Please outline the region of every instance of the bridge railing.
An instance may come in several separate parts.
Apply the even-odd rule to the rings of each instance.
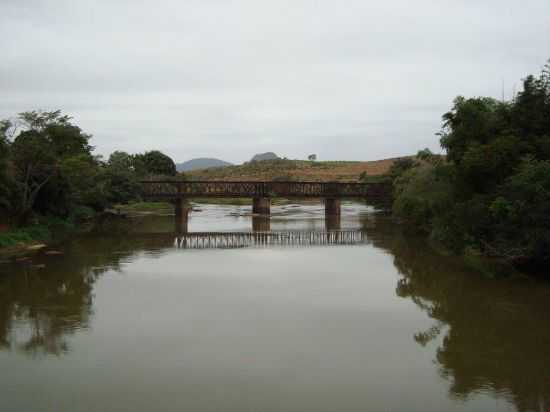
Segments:
[[[311,197],[329,198],[334,197],[371,197],[380,195],[382,190],[380,184],[370,183],[344,182],[269,182],[247,181],[184,181],[152,180],[142,182],[144,196],[152,198],[205,197]]]

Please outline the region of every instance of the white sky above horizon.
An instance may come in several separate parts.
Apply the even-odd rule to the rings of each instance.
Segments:
[[[187,0],[183,1],[117,0],[87,1],[67,0],[0,0],[0,118],[10,118],[25,109],[61,110],[91,135],[97,153],[107,156],[116,149],[134,153],[158,148],[179,162],[198,157],[214,157],[239,164],[257,153],[271,151],[289,158],[304,158],[315,152],[320,160],[373,160],[415,153],[425,147],[440,153],[438,137],[441,115],[449,109],[456,95],[510,97],[527,74],[537,74],[550,56],[550,2],[546,0],[427,0],[347,1],[299,0]]]

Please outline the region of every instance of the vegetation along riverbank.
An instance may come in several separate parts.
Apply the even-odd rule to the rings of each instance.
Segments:
[[[521,267],[546,265],[550,258],[550,77],[550,64],[539,75],[526,77],[521,91],[508,101],[484,97],[456,97],[450,111],[444,114],[442,128],[439,135],[444,154],[436,155],[426,149],[413,156],[369,162],[324,162],[282,159],[246,162],[242,165],[191,171],[188,175],[178,174],[173,159],[158,151],[133,154],[116,151],[106,160],[93,154],[90,137],[61,112],[25,112],[13,119],[0,122],[0,226],[0,249],[44,241],[52,237],[52,221],[69,228],[110,208],[128,212],[169,212],[169,204],[143,202],[139,180],[159,176],[181,179],[358,181],[389,180],[393,185],[393,215],[406,227],[425,234],[454,253],[495,257]],[[201,200],[205,202],[246,205],[251,202],[247,199]]]
[[[394,165],[391,172],[394,189],[393,214],[408,226],[425,233],[431,238],[457,253],[468,252],[504,259],[516,265],[543,268],[550,262],[550,67],[549,62],[538,76],[528,76],[523,82],[523,89],[509,101],[501,101],[486,97],[457,97],[450,111],[444,114],[440,142],[447,156],[435,156],[428,150],[421,151],[415,159],[401,161]]]
[[[62,115],[60,111],[46,112],[31,111],[19,114],[16,118],[0,121],[0,248],[18,250],[34,243],[52,240],[59,226],[69,231],[82,222],[93,218],[115,204],[140,200],[139,179],[151,176],[176,176],[175,163],[169,157],[158,151],[135,154],[114,152],[107,161],[94,154],[90,141],[91,137],[74,124],[68,116]]]

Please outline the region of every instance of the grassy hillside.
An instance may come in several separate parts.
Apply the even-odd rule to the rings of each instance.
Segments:
[[[314,161],[278,159],[255,162],[248,162],[241,165],[205,169],[187,172],[188,178],[194,180],[293,180],[318,181],[357,181],[362,172],[366,172],[368,176],[379,176],[386,173],[397,158],[363,162],[353,161]]]

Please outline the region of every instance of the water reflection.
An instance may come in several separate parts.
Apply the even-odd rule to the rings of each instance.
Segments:
[[[46,354],[61,355],[71,350],[66,338],[82,330],[87,329],[92,322],[93,308],[93,287],[97,279],[106,271],[120,271],[121,263],[130,261],[139,251],[158,252],[174,246],[174,237],[158,236],[132,238],[127,236],[101,235],[91,232],[62,246],[60,254],[41,253],[35,256],[29,262],[0,264],[0,348],[36,356]]]
[[[190,233],[183,235],[170,232],[152,232],[169,225],[160,225],[143,220],[137,233],[135,221],[119,220],[100,223],[89,232],[63,245],[60,254],[38,253],[31,261],[0,265],[0,348],[29,354],[34,356],[48,354],[60,355],[69,352],[70,346],[66,338],[82,330],[87,329],[92,321],[93,309],[93,290],[95,281],[106,271],[120,271],[122,263],[128,263],[142,253],[158,258],[175,248],[191,249],[289,246],[296,247],[327,245],[345,245],[366,243],[367,239],[362,231],[322,232],[318,231],[248,232],[210,232]],[[162,223],[171,222],[169,218],[162,219]],[[265,228],[263,217],[260,227]]]
[[[46,277],[42,276],[40,267],[25,265],[12,276],[4,276],[0,281],[0,347],[32,354],[47,353],[59,355],[68,351],[66,336],[71,334],[80,329],[87,327],[92,311],[92,286],[95,278],[95,274],[78,272],[73,276],[69,276],[62,270],[51,273]]]
[[[252,230],[255,232],[267,232],[271,230],[271,220],[269,216],[259,216],[255,215],[253,216],[252,217]]]
[[[178,248],[189,249],[227,249],[249,247],[295,247],[318,246],[345,245],[363,244],[367,243],[367,239],[366,235],[363,231],[353,230],[347,230],[343,231],[301,231],[267,232],[199,232],[183,234],[178,234],[175,243]]]
[[[0,264],[0,349],[15,351],[35,356],[49,354],[60,355],[71,351],[67,338],[82,330],[88,329],[92,321],[94,283],[105,271],[120,271],[122,263],[129,262],[141,253],[154,257],[159,257],[176,247],[187,248],[227,248],[251,246],[302,246],[365,243],[367,239],[358,231],[348,231],[329,233],[317,230],[317,221],[324,219],[323,215],[316,216],[317,208],[298,208],[294,205],[274,209],[277,228],[308,228],[312,230],[271,232],[271,217],[235,214],[229,220],[226,213],[234,208],[203,205],[203,214],[219,228],[246,230],[252,221],[253,232],[207,232],[183,234],[179,227],[174,235],[173,216],[153,216],[137,219],[112,218],[98,223],[88,232],[61,246],[62,254],[53,255],[37,254],[31,261],[15,264]],[[340,229],[340,217],[327,221],[327,231]],[[201,214],[197,213],[192,216],[200,223]],[[220,222],[220,215],[226,218]]]
[[[550,293],[547,283],[522,278],[497,280],[481,276],[459,260],[435,254],[423,240],[406,236],[394,225],[381,218],[374,227],[365,227],[375,247],[384,249],[393,255],[395,265],[402,277],[397,283],[396,292],[398,296],[411,300],[434,321],[434,325],[426,330],[419,330],[412,338],[420,345],[432,351],[432,343],[436,345],[435,360],[441,376],[450,381],[449,391],[453,398],[466,399],[478,393],[497,394],[508,398],[516,407],[518,411],[550,411],[550,312],[548,308]]]
[[[339,215],[326,215],[325,218],[325,227],[327,231],[331,231],[340,230],[341,228],[341,216]]]
[[[181,288],[187,299],[199,305],[201,298],[217,300],[223,308],[210,317],[213,326],[228,327],[221,336],[233,336],[239,343],[248,342],[250,352],[258,351],[257,361],[261,362],[262,347],[272,343],[267,339],[254,346],[252,335],[234,337],[232,330],[250,332],[261,326],[263,333],[295,338],[320,358],[312,358],[311,365],[320,365],[318,359],[346,359],[338,377],[348,377],[342,371],[354,371],[360,377],[368,376],[368,368],[377,363],[364,355],[383,353],[382,347],[368,344],[387,341],[397,348],[412,347],[426,351],[433,360],[451,399],[466,400],[481,394],[507,399],[519,411],[544,411],[550,409],[550,289],[547,284],[522,278],[491,279],[481,276],[458,259],[438,255],[421,239],[403,233],[386,217],[368,212],[342,216],[335,226],[324,220],[323,210],[287,207],[288,215],[255,220],[242,214],[218,216],[219,210],[206,209],[204,223],[199,212],[189,224],[196,231],[180,237],[175,236],[172,216],[107,222],[61,246],[62,255],[38,255],[26,264],[0,265],[0,349],[18,354],[39,356],[68,354],[76,344],[72,338],[85,329],[93,332],[95,311],[120,311],[120,306],[106,298],[101,304],[96,302],[99,280],[130,265],[136,271],[145,265],[154,274],[172,270],[178,275],[153,280],[141,289],[147,294],[161,282],[181,282],[184,273],[196,272],[189,289]],[[308,280],[290,291],[282,286],[295,275],[261,277],[241,277],[242,284],[223,277],[201,276],[213,267],[207,259],[214,257],[236,263],[243,252],[260,267],[267,263],[261,258],[292,257]],[[363,293],[371,287],[378,292],[381,283],[390,298],[398,295],[397,301],[412,302],[434,322],[431,326],[420,322],[395,342],[386,324],[411,315],[411,307],[368,306],[373,296],[363,299]],[[174,316],[177,322],[158,322],[159,318],[152,316],[148,325],[165,341],[182,337],[162,326],[181,322],[183,332],[193,326],[192,317],[206,309],[190,304],[191,311],[179,311]],[[185,237],[186,248],[261,246],[272,250],[233,251],[229,253],[179,250]],[[245,284],[261,285],[253,291],[264,293],[263,299],[252,300],[261,308],[271,307],[273,312],[249,311],[250,300],[241,306],[234,303],[251,296]],[[216,349],[203,356],[208,360],[213,353],[230,366],[231,343],[223,347],[229,352],[220,352],[210,335],[202,335],[204,346]],[[294,324],[294,309],[309,320],[324,298],[329,306],[319,313],[319,329],[314,323]],[[362,244],[368,247],[278,250],[282,243],[295,247],[340,244]],[[366,352],[357,351],[357,357],[333,354],[344,344],[353,349],[359,339]],[[335,274],[323,272],[328,259],[341,259]],[[399,274],[393,291],[394,278],[380,275],[376,270],[365,270],[371,266],[389,268],[385,274]],[[234,301],[226,301],[225,288],[237,286],[240,293]],[[275,346],[284,346],[292,355],[294,346],[275,341],[268,352],[280,355]],[[380,329],[380,336],[362,336],[359,330]],[[287,302],[286,322],[280,322],[281,311],[280,302]],[[121,281],[121,290],[136,280],[129,276]],[[397,368],[397,363],[381,358],[381,365]],[[336,312],[338,304],[350,300],[344,311]],[[249,330],[245,327],[256,315],[260,318]],[[221,314],[226,314],[227,322],[213,322]],[[169,265],[190,265],[180,272]],[[362,300],[362,306],[354,306],[353,295]],[[227,231],[211,233],[213,224]],[[326,322],[338,331],[333,333],[324,329]],[[232,377],[218,383],[236,382]],[[119,290],[114,290],[110,296],[115,299]],[[276,266],[277,260],[271,260],[267,265]],[[311,299],[306,302],[297,300],[305,296]],[[152,307],[147,312],[160,316]],[[301,326],[290,330],[285,325]],[[256,231],[249,232],[251,222]],[[378,379],[373,375],[371,385]]]

